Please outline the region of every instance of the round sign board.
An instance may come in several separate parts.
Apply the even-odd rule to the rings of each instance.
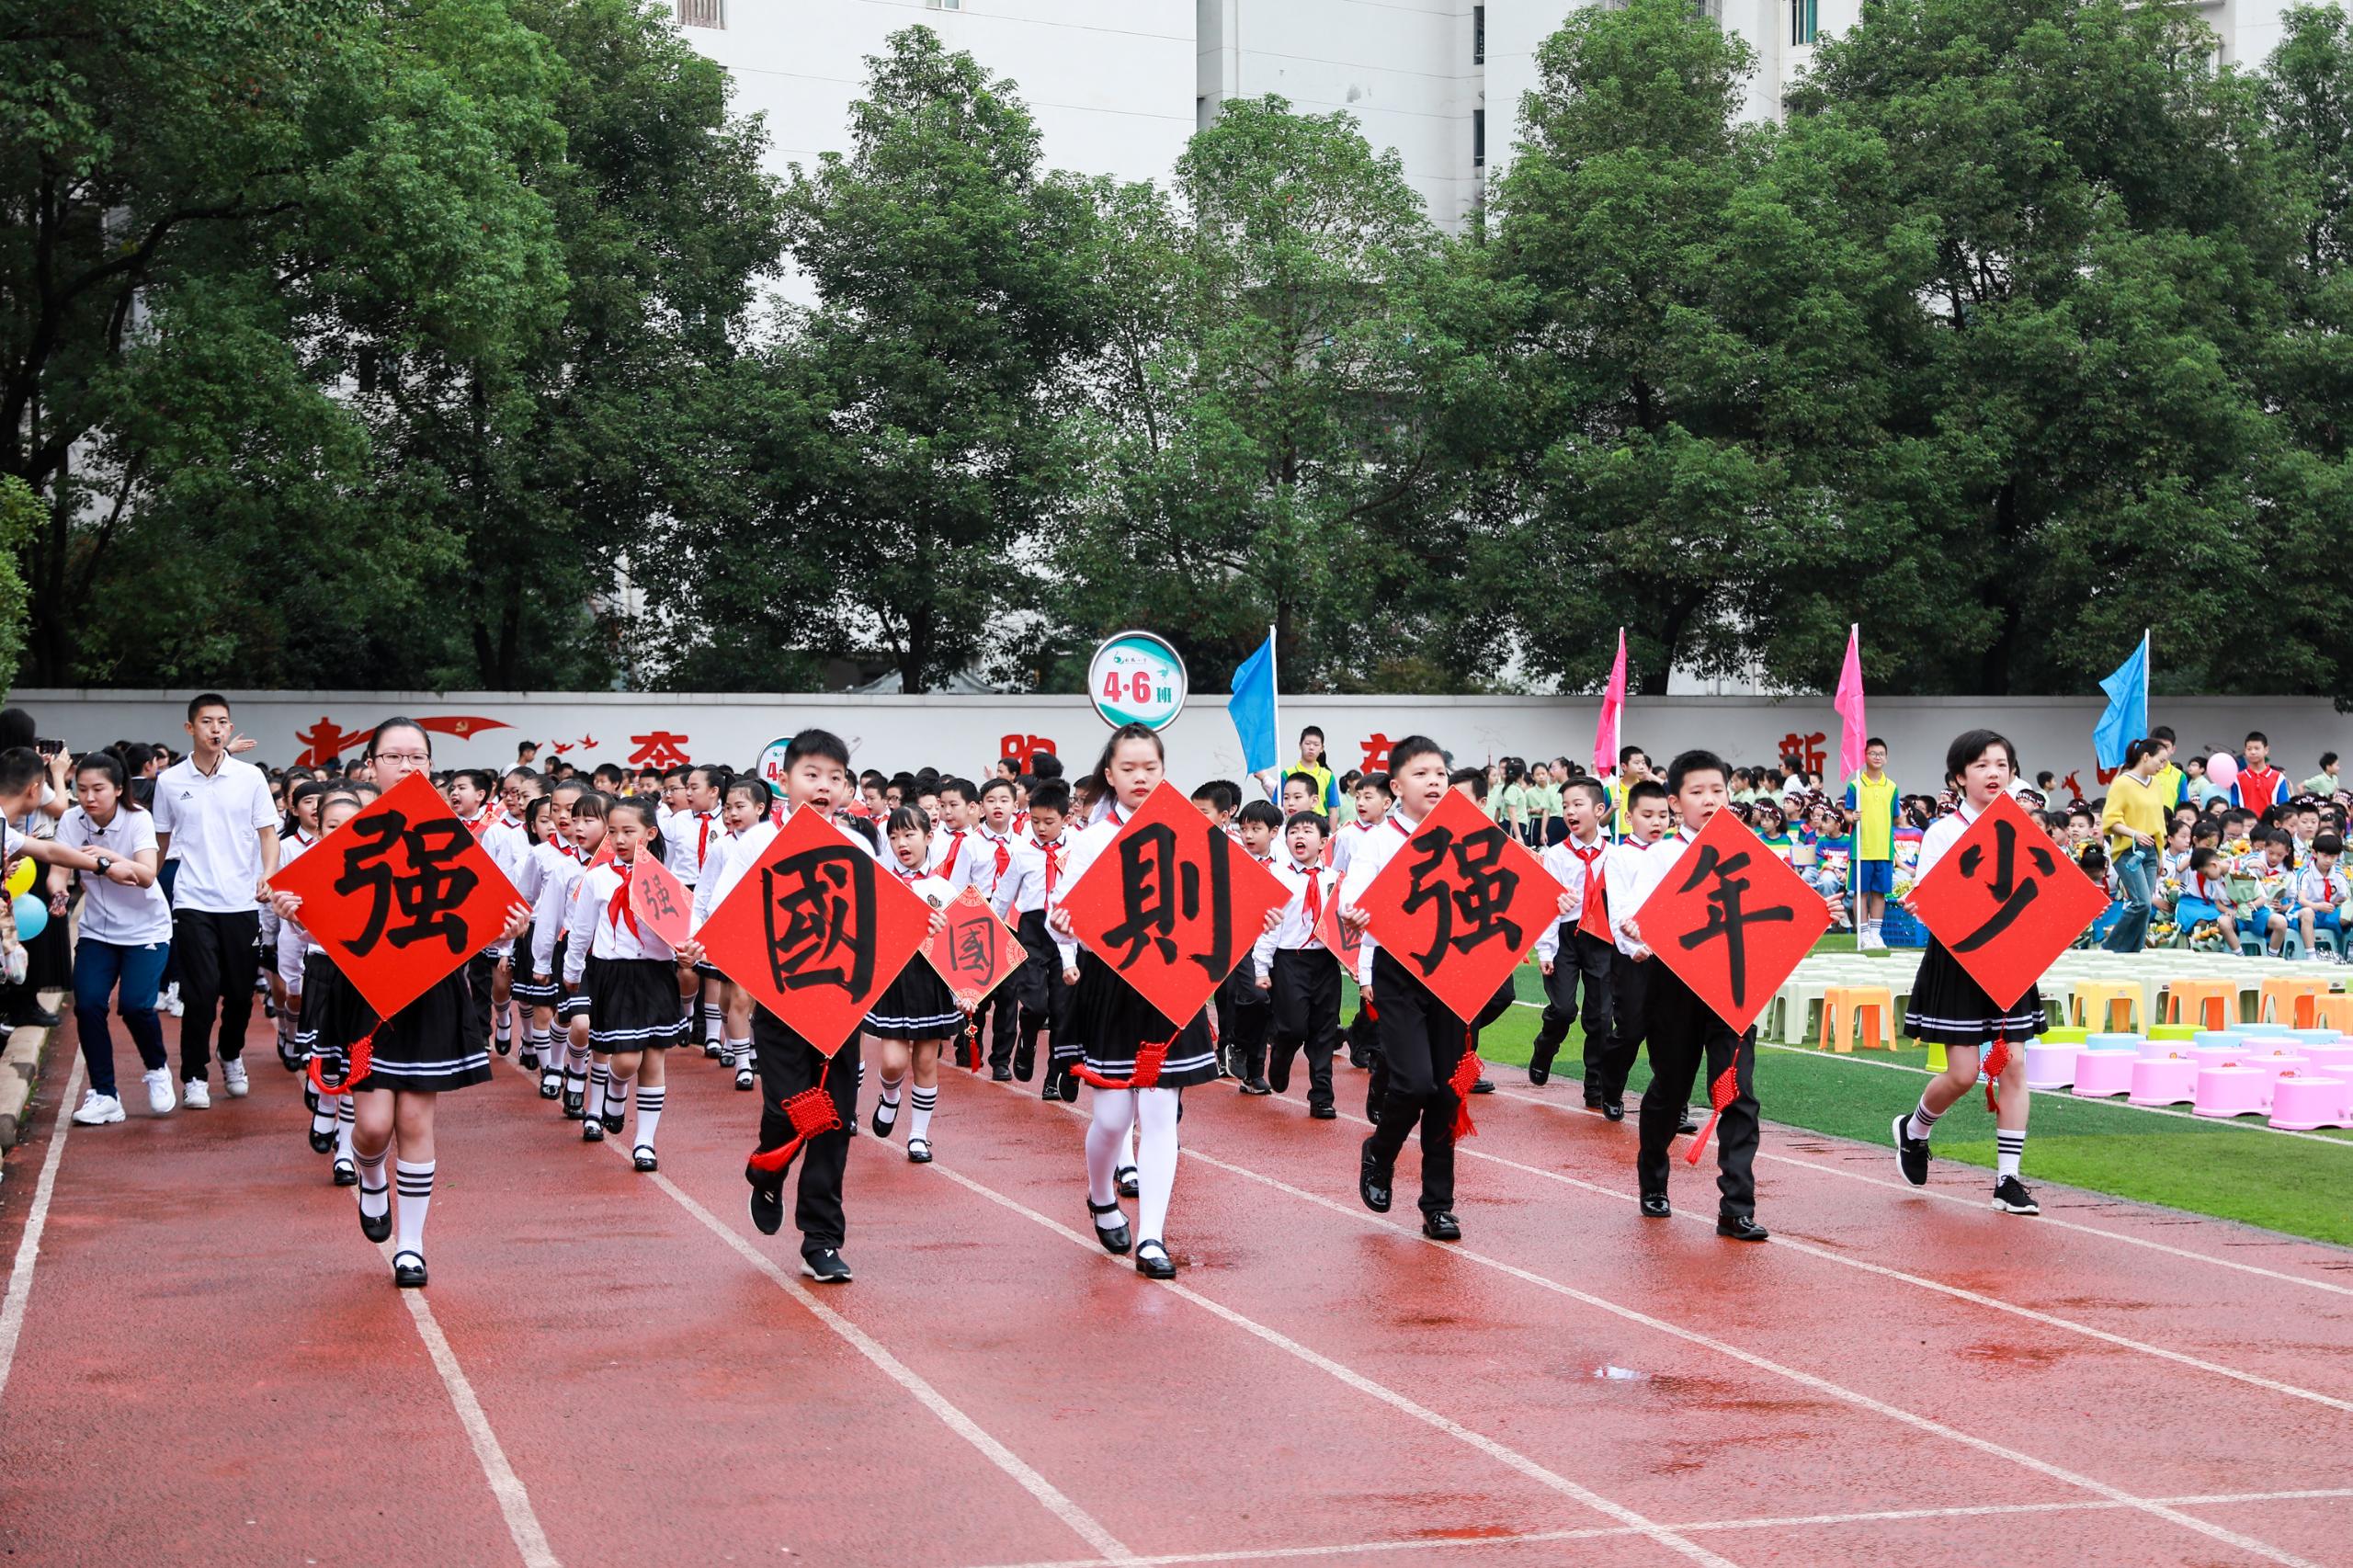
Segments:
[[[764,748],[757,762],[757,775],[781,800],[787,768],[787,756],[790,736],[776,738]]]
[[[1093,652],[1088,671],[1088,689],[1094,707],[1106,722],[1115,727],[1137,722],[1157,732],[1174,722],[1181,712],[1188,692],[1187,670],[1181,656],[1165,640],[1146,632],[1131,631],[1108,638]]]

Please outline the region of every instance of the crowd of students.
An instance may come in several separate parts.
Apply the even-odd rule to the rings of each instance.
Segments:
[[[586,1143],[626,1135],[635,1168],[655,1171],[672,1052],[695,1047],[742,1092],[759,1092],[758,1146],[746,1166],[751,1222],[777,1234],[792,1166],[804,1272],[827,1284],[849,1279],[842,1181],[870,1067],[877,1091],[863,1131],[932,1159],[944,1062],[1039,1085],[1048,1100],[1094,1090],[1083,1160],[1090,1216],[1102,1244],[1155,1278],[1176,1272],[1166,1238],[1182,1091],[1229,1079],[1248,1097],[1284,1096],[1303,1063],[1308,1119],[1337,1119],[1340,1065],[1362,1072],[1371,1133],[1358,1149],[1359,1196],[1385,1211],[1403,1145],[1418,1133],[1424,1232],[1454,1240],[1452,1136],[1465,1096],[1495,1086],[1475,1070],[1476,1034],[1511,1004],[1508,986],[1476,1019],[1459,1020],[1367,932],[1363,891],[1448,790],[1463,791],[1534,847],[1565,892],[1536,950],[1545,998],[1527,1075],[1543,1086],[1573,1026],[1582,1026],[1585,1105],[1620,1121],[1632,1064],[1649,1051],[1635,1174],[1644,1215],[1665,1215],[1669,1143],[1688,1131],[1694,1081],[1733,1074],[1718,1144],[1720,1234],[1765,1240],[1755,1212],[1754,1034],[1729,1030],[1644,945],[1634,912],[1712,815],[1733,811],[1876,942],[1881,920],[1998,791],[2040,807],[2006,739],[1982,730],[1955,742],[1938,793],[1901,793],[1874,739],[1863,772],[1835,797],[1794,767],[1738,767],[1695,750],[1657,769],[1636,745],[1601,779],[1565,762],[1461,767],[1424,736],[1396,743],[1384,772],[1333,774],[1314,729],[1257,801],[1223,779],[1195,789],[1193,805],[1278,877],[1285,896],[1203,1014],[1176,1028],[1076,937],[1061,899],[1166,775],[1162,738],[1136,725],[1118,731],[1086,777],[1067,779],[1052,754],[997,763],[981,782],[937,770],[853,773],[842,741],[814,729],[791,740],[778,784],[712,763],[641,771],[555,765],[438,771],[422,725],[388,719],[351,764],[266,770],[244,762],[228,701],[209,693],[188,705],[187,755],[129,742],[67,760],[63,747],[0,747],[6,855],[46,864],[52,947],[62,953],[68,911],[80,915],[69,974],[89,1087],[74,1120],[95,1126],[124,1119],[108,1025],[110,1004],[140,1058],[151,1113],[209,1108],[215,1059],[228,1096],[250,1091],[242,1049],[256,998],[275,1020],[279,1062],[307,1074],[304,1136],[337,1186],[354,1187],[363,1233],[393,1243],[396,1282],[422,1286],[438,1096],[489,1081],[507,1055]],[[926,962],[911,963],[835,1051],[801,1037],[712,966],[694,937],[676,949],[636,915],[625,892],[639,857],[655,857],[689,892],[698,933],[794,812],[813,811],[938,910],[969,886],[1018,933],[1026,960],[971,1017]],[[2199,791],[2161,733],[2136,745],[2119,790],[2045,817],[2052,835],[2091,864],[2109,845],[2161,858],[2161,910],[2189,929],[2315,938],[2337,926],[2345,796],[2321,801],[2273,785],[2259,734],[2231,790]],[[520,894],[494,941],[390,1019],[378,1017],[303,926],[301,903],[270,880],[383,790],[426,773]],[[1951,1066],[1894,1132],[1906,1180],[1923,1180],[1933,1122],[1977,1076],[1977,1051],[2040,1031],[2041,1018],[1996,1006],[1933,943],[1908,1028],[1949,1045]],[[2026,1122],[2024,1079],[1995,1061],[2002,1114],[1995,1205],[2035,1212],[2018,1174]],[[1324,916],[1334,909],[1359,948],[1352,1018]],[[181,1014],[176,1073],[158,1020],[176,984]],[[19,984],[40,982],[11,925],[4,942]]]

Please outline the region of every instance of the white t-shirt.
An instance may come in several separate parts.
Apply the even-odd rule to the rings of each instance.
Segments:
[[[92,871],[81,873],[84,894],[79,933],[82,937],[120,947],[137,947],[172,939],[172,909],[158,882],[141,887],[122,884]],[[130,861],[143,850],[155,850],[158,838],[151,813],[119,804],[111,820],[102,829],[76,804],[58,823],[57,842],[64,846],[93,851],[119,861]]]
[[[258,831],[277,828],[279,821],[263,770],[224,755],[211,776],[199,772],[190,757],[165,770],[157,778],[152,812],[155,832],[171,835],[169,858],[179,862],[172,896],[174,909],[217,913],[241,913],[257,908],[256,891],[263,872]]]

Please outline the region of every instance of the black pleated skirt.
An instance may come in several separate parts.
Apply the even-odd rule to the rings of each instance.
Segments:
[[[1905,1033],[1922,1040],[1953,1046],[1975,1046],[1999,1038],[2018,1043],[2042,1034],[2048,1026],[2039,993],[2032,988],[2007,1007],[1996,1002],[1965,970],[1940,941],[1931,938],[1920,965],[1904,1019]]]
[[[1056,1046],[1056,1060],[1079,1057],[1091,1071],[1114,1080],[1132,1077],[1139,1048],[1173,1036],[1155,1086],[1176,1088],[1209,1083],[1217,1077],[1214,1041],[1205,1013],[1198,1013],[1179,1029],[1173,1028],[1164,1015],[1097,955],[1083,950],[1073,996],[1068,1040]]]
[[[671,1049],[689,1042],[693,1018],[683,1012],[675,963],[665,959],[601,959],[591,956],[585,964],[582,991],[588,997],[590,1049],[599,1053]]]

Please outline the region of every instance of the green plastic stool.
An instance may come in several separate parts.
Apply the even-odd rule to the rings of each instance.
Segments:
[[[2193,1040],[2200,1031],[2200,1026],[2193,1024],[2159,1024],[2151,1027],[2146,1032],[2147,1038],[2153,1040],[2187,1041]]]
[[[2070,1043],[2081,1045],[2086,1042],[2089,1030],[2084,1026],[2063,1026],[2046,1029],[2039,1038],[2040,1042],[2048,1044],[2062,1044]]]

